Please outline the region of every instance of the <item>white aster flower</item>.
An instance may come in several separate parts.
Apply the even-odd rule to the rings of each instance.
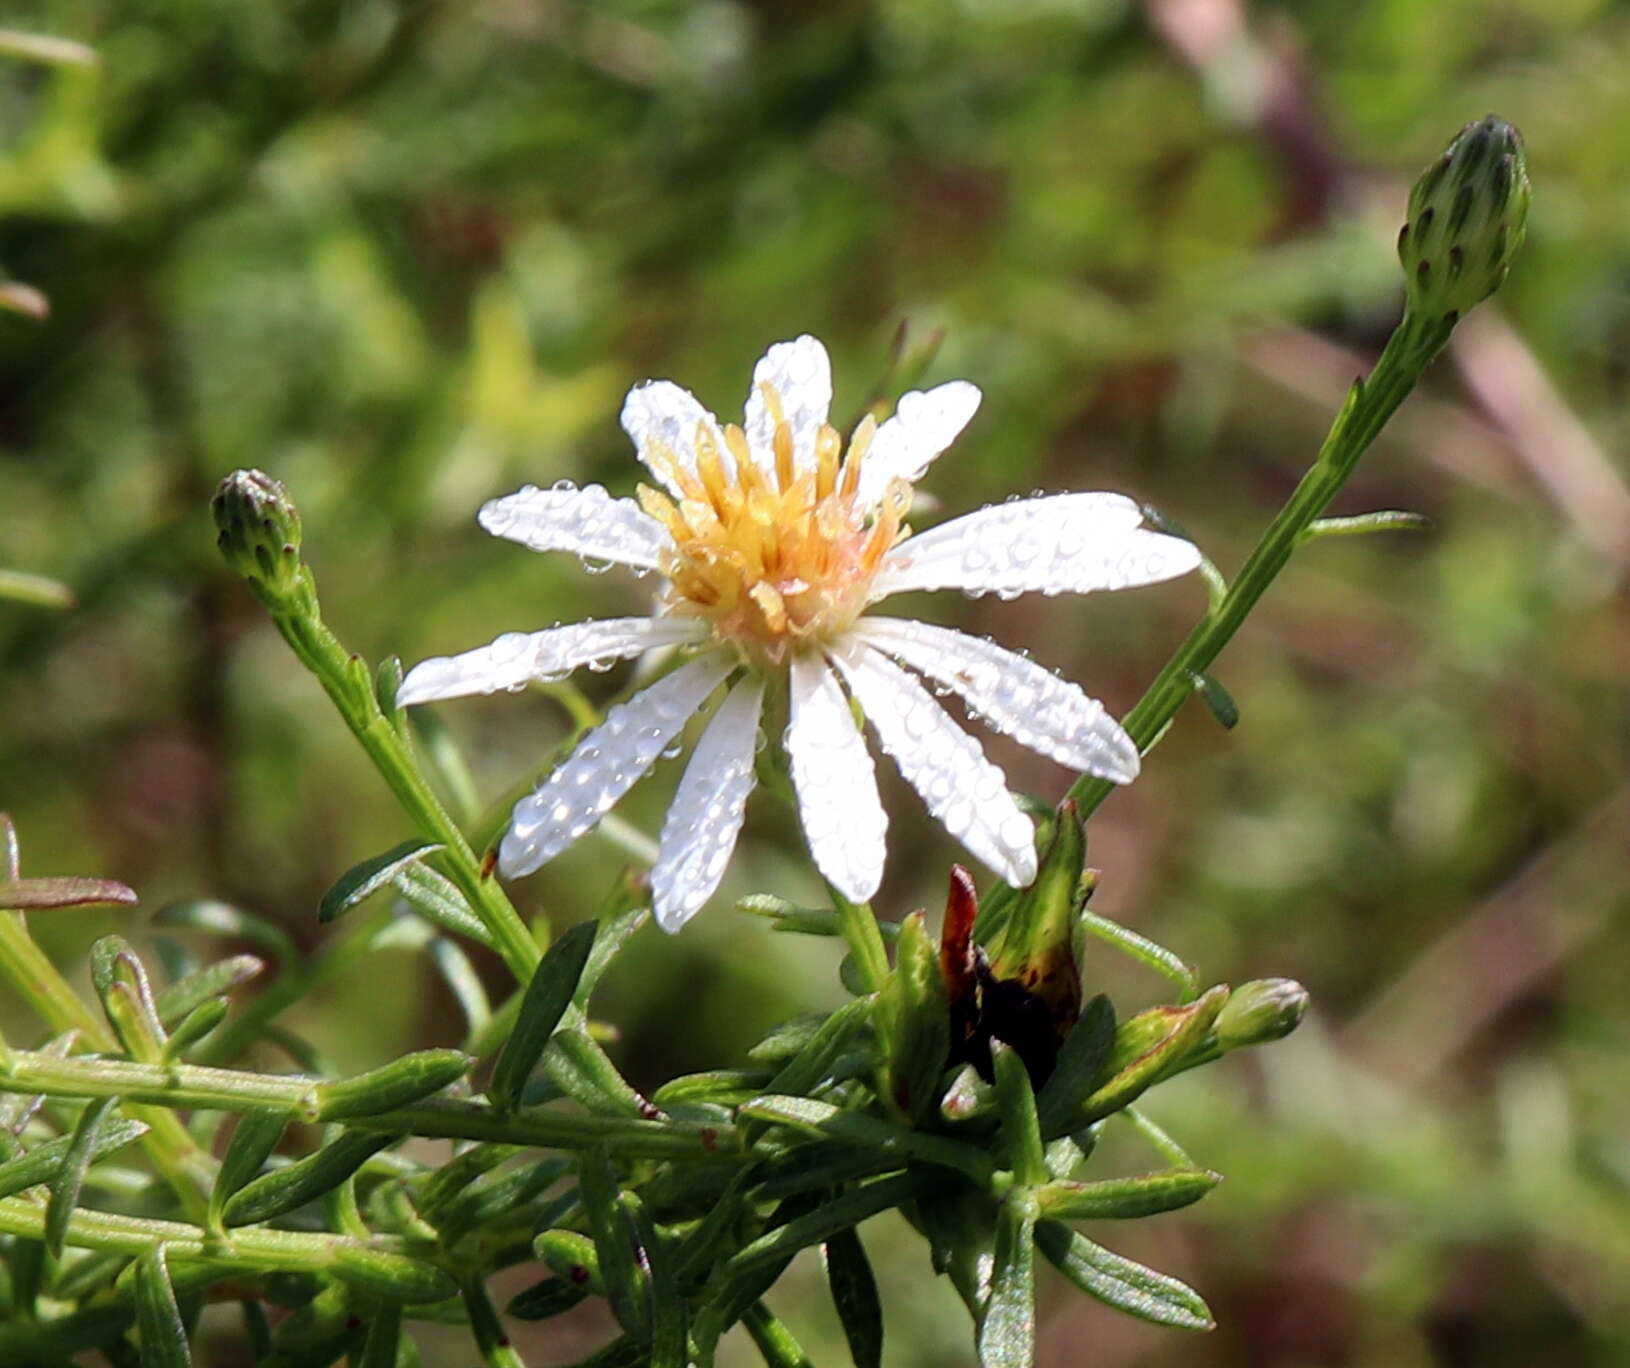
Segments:
[[[863,613],[881,600],[907,590],[954,588],[971,594],[1078,593],[1158,582],[1194,569],[1201,558],[1192,543],[1143,528],[1139,505],[1116,493],[1078,493],[1008,501],[913,535],[903,522],[915,483],[975,415],[981,391],[963,380],[904,395],[889,420],[863,419],[847,444],[829,422],[831,370],[823,344],[808,335],[772,346],[755,368],[742,426],[723,425],[688,392],[667,381],[646,382],[629,392],[620,420],[662,490],[641,486],[637,500],[612,498],[601,486],[527,487],[481,508],[482,527],[539,551],[561,550],[662,575],[666,582],[653,616],[579,622],[531,634],[507,633],[486,647],[415,666],[398,692],[403,705],[514,688],[664,647],[682,647],[686,662],[609,712],[569,758],[515,806],[498,867],[510,878],[534,872],[589,830],[658,759],[720,686],[730,685],[694,750],[664,824],[652,879],[656,920],[671,933],[696,913],[718,887],[744,821],[766,687],[789,690],[784,746],[806,836],[817,868],[849,900],[869,901],[882,879],[887,825],[869,753],[850,706],[857,702],[881,744],[939,821],[978,859],[1016,887],[1031,882],[1038,867],[1032,825],[1008,791],[1002,774],[924,684],[956,694],[991,726],[1069,768],[1124,784],[1139,772],[1137,747],[1097,700],[1023,656],[943,626]]]

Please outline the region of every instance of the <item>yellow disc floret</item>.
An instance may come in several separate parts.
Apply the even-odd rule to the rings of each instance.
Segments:
[[[887,552],[909,533],[902,520],[910,498],[909,486],[897,481],[876,507],[862,507],[858,501],[859,475],[877,425],[869,415],[857,426],[846,453],[839,432],[823,424],[816,437],[813,466],[798,467],[793,434],[775,388],[760,387],[773,424],[774,473],[756,462],[741,427],[723,426],[723,451],[707,424],[699,424],[694,441],[694,466],[657,442],[645,447],[643,458],[676,493],[673,497],[643,485],[637,490],[641,506],[667,528],[675,546],[665,570],[671,582],[671,611],[707,618],[718,637],[778,662],[804,642],[820,642],[844,630],[867,604],[871,583]]]

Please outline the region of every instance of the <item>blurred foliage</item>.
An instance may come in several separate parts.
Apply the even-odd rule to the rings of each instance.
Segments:
[[[1099,906],[1227,979],[1293,974],[1314,990],[1314,1017],[1292,1041],[1167,1089],[1156,1107],[1230,1183],[1201,1208],[1160,1219],[1142,1251],[1204,1291],[1222,1327],[1208,1339],[1177,1338],[1059,1294],[1039,1361],[1113,1364],[1599,1364],[1630,1362],[1630,1094],[1626,1093],[1630,792],[1624,440],[1630,421],[1630,13],[1606,0],[1302,0],[995,0],[789,3],[123,0],[16,0],[6,29],[87,46],[0,42],[0,278],[44,292],[49,318],[0,311],[0,568],[68,584],[72,610],[0,599],[0,800],[28,836],[38,874],[91,870],[135,885],[149,909],[185,895],[234,898],[314,943],[317,897],[342,869],[404,836],[398,816],[307,678],[214,556],[205,500],[228,468],[261,465],[296,490],[330,621],[355,650],[413,660],[591,612],[625,612],[638,589],[486,538],[475,505],[524,481],[597,480],[626,493],[637,473],[614,417],[628,383],[672,375],[729,416],[765,343],[808,329],[834,350],[840,414],[865,402],[898,322],[947,334],[928,379],[968,376],[986,389],[984,412],[926,485],[950,513],[1030,487],[1126,489],[1181,522],[1228,572],[1289,488],[1400,305],[1392,247],[1410,177],[1459,124],[1494,108],[1526,132],[1536,195],[1527,248],[1507,287],[1373,451],[1336,512],[1415,508],[1433,530],[1310,545],[1217,668],[1244,715],[1228,735],[1196,706],[1091,827]],[[636,1082],[730,1061],[778,1015],[835,1000],[830,949],[729,912],[725,897],[677,941],[649,930],[603,993]],[[1124,710],[1202,607],[1197,582],[1084,602],[931,602],[926,610],[1022,644]],[[346,1068],[447,1041],[448,993],[406,960],[345,976],[296,1023]],[[486,802],[533,778],[573,724],[543,693],[442,708]],[[917,1268],[879,1263],[895,1364],[965,1362],[960,1326]],[[627,852],[594,840],[515,891],[524,908],[568,925],[594,909]],[[910,802],[892,802],[894,862],[880,908],[938,907],[950,847]],[[808,893],[791,835],[753,818],[726,892]],[[835,1321],[778,1306],[823,1364],[844,1355]],[[40,923],[65,958],[129,913]],[[1054,800],[1067,776],[999,745],[1014,781]],[[637,789],[622,815],[653,830],[673,773]],[[537,1364],[562,1360],[603,1337],[590,1325],[581,1340],[517,1341]],[[1141,983],[1100,951],[1087,984],[1136,996]],[[622,672],[586,683],[599,704],[628,682]]]

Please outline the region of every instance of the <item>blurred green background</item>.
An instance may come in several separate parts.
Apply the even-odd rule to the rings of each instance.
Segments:
[[[1043,1365],[1553,1365],[1630,1363],[1630,942],[1627,395],[1630,343],[1630,7],[1601,0],[1303,0],[994,0],[798,3],[13,0],[5,26],[88,44],[97,61],[0,38],[0,275],[45,292],[50,318],[0,313],[0,568],[54,577],[77,595],[67,611],[0,601],[0,806],[17,818],[27,873],[96,873],[135,885],[148,912],[182,896],[231,899],[317,945],[316,899],[342,869],[410,834],[373,772],[213,549],[206,499],[222,473],[256,464],[295,492],[329,622],[351,649],[413,661],[578,616],[636,611],[642,589],[484,536],[472,519],[483,498],[560,477],[630,491],[637,473],[615,415],[629,383],[666,375],[733,417],[764,345],[808,329],[833,349],[841,415],[867,398],[899,322],[946,338],[925,379],[972,378],[987,394],[980,417],[925,485],[949,515],[1028,489],[1118,488],[1158,505],[1231,571],[1310,458],[1346,386],[1371,360],[1401,304],[1392,246],[1410,180],[1462,123],[1493,109],[1525,130],[1536,194],[1527,247],[1497,303],[1479,310],[1364,463],[1337,510],[1420,509],[1433,529],[1308,546],[1218,666],[1243,715],[1229,734],[1196,705],[1091,827],[1100,909],[1169,944],[1213,981],[1290,974],[1311,987],[1316,1010],[1295,1038],[1163,1088],[1149,1110],[1229,1181],[1198,1208],[1097,1235],[1196,1284],[1221,1324],[1200,1339],[1122,1319],[1053,1280],[1044,1285]],[[634,1081],[731,1063],[778,1016],[839,1000],[832,946],[774,934],[721,899],[677,940],[649,928],[606,992]],[[1123,712],[1204,606],[1198,580],[1097,599],[927,600],[921,610],[1030,649]],[[455,1001],[423,959],[404,954],[360,965],[288,1022],[346,1068],[462,1035]],[[866,1228],[884,1280],[891,1365],[970,1363],[966,1318],[902,1226]],[[442,706],[485,802],[533,778],[571,727],[559,699],[540,693]],[[887,913],[940,905],[952,846],[894,781]],[[627,852],[592,837],[514,893],[560,927],[591,914]],[[796,838],[758,805],[724,893],[813,894]],[[845,1361],[816,1269],[799,1264],[773,1300],[821,1364]],[[532,1363],[566,1362],[606,1337],[589,1311],[516,1338]],[[1086,973],[1128,1012],[1162,985],[1095,950]],[[1056,800],[1068,776],[996,742],[1015,785]],[[678,773],[669,763],[619,810],[653,832]],[[40,929],[70,959],[113,919],[68,913]],[[628,683],[621,672],[581,681],[597,704]],[[241,1361],[224,1327],[207,1362]]]

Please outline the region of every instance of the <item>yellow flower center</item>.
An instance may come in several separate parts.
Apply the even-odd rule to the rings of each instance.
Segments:
[[[827,640],[847,627],[867,604],[870,585],[886,553],[909,533],[902,522],[911,491],[898,481],[875,508],[859,506],[859,473],[877,425],[869,415],[858,425],[845,454],[840,433],[823,424],[816,438],[814,468],[796,468],[793,436],[776,389],[765,384],[761,390],[773,422],[774,477],[753,459],[744,431],[734,424],[722,427],[723,443],[735,469],[729,473],[723,452],[706,425],[699,425],[694,442],[694,469],[660,444],[651,444],[641,454],[678,494],[675,498],[644,485],[637,490],[642,507],[666,526],[675,546],[665,570],[671,581],[671,611],[707,618],[717,636],[777,662],[806,641]]]

